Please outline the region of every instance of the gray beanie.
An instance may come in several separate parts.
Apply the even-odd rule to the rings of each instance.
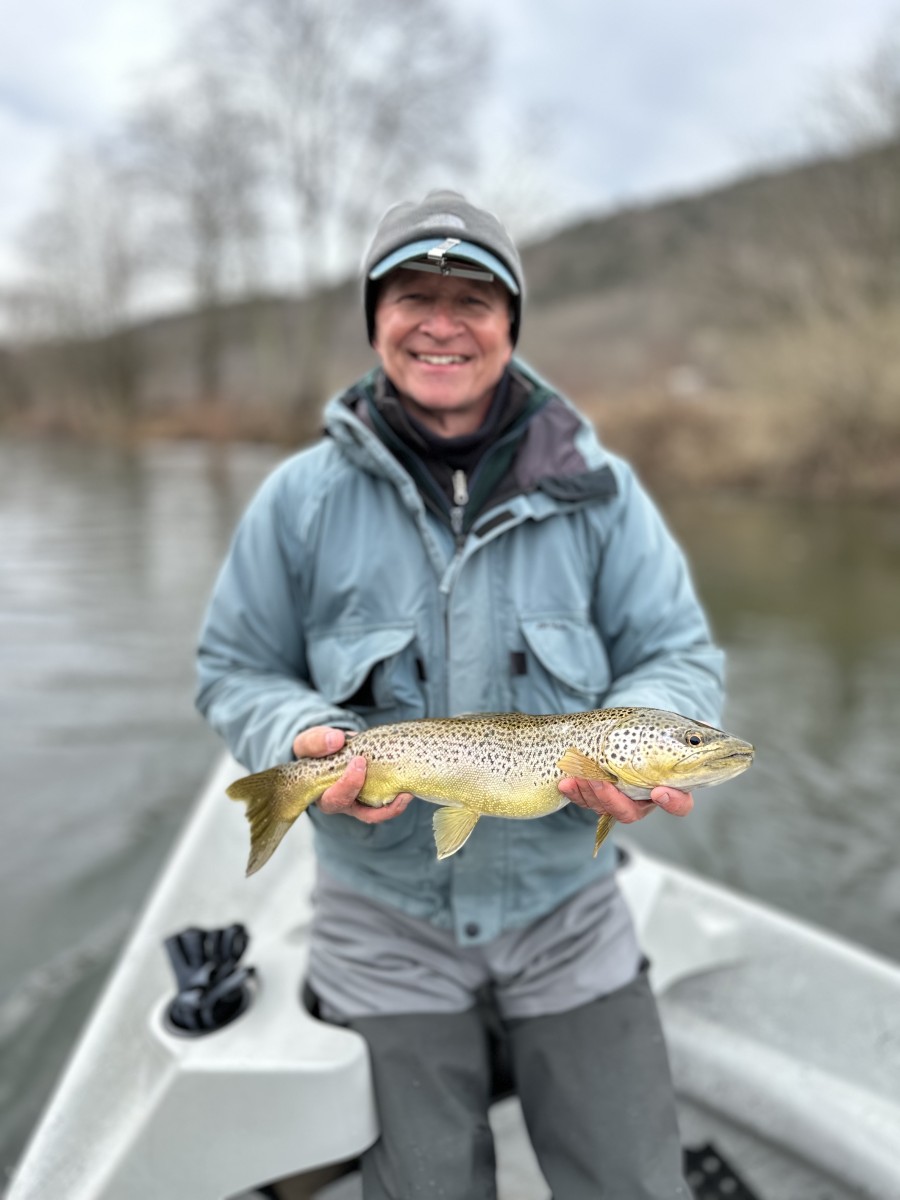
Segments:
[[[524,278],[518,251],[508,232],[494,214],[470,204],[461,194],[450,190],[433,190],[419,203],[405,202],[394,205],[382,217],[363,261],[364,303],[369,340],[373,340],[375,310],[379,281],[394,268],[404,265],[440,273],[488,279],[497,278],[510,292],[512,313],[510,335],[514,346],[518,337],[524,293]]]

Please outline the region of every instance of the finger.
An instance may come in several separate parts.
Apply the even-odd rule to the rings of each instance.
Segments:
[[[635,800],[631,801],[633,806],[634,820],[641,820],[658,807],[649,799],[647,800]]]
[[[597,812],[608,814],[623,824],[632,823],[643,818],[655,806],[649,801],[632,800],[613,785],[607,782],[574,778],[564,778],[559,785],[559,790],[574,803]]]
[[[346,811],[364,823],[371,824],[376,824],[393,819],[404,811],[414,797],[408,793],[401,793],[388,804],[379,808],[370,807],[357,802],[352,808]]]
[[[330,813],[345,811],[354,805],[365,781],[367,761],[363,756],[353,756],[340,778],[323,792],[317,803],[323,812]]]
[[[346,734],[343,730],[326,726],[315,726],[303,731],[295,737],[293,744],[293,750],[295,757],[321,757],[329,755],[341,749],[345,743]]]
[[[651,801],[673,816],[686,816],[693,810],[694,800],[691,792],[685,792],[669,787],[664,788],[660,787],[654,789],[651,793]]]
[[[558,790],[569,799],[571,803],[584,808],[591,808],[590,798],[582,794],[581,782],[574,778],[563,778],[558,785]]]

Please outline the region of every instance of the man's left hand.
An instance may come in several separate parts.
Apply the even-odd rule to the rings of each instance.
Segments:
[[[694,802],[692,794],[669,787],[657,787],[652,790],[648,800],[632,800],[611,783],[581,778],[564,777],[559,784],[559,791],[573,803],[601,814],[608,814],[623,824],[629,824],[642,819],[658,807],[674,816],[685,816],[692,810]]]

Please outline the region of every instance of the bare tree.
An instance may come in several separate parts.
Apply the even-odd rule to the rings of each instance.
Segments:
[[[575,197],[567,186],[568,181],[558,164],[558,149],[563,118],[559,112],[545,103],[540,107],[529,105],[521,110],[500,106],[481,127],[478,160],[473,166],[470,186],[479,203],[496,212],[518,240],[523,240],[543,232],[551,222],[559,223],[574,206]]]
[[[825,321],[862,328],[870,324],[872,308],[895,303],[900,295],[900,23],[890,27],[857,69],[821,83],[800,119],[800,163],[787,175],[762,176],[743,188],[752,202],[730,212],[727,226],[709,230],[710,268],[707,273],[710,288],[740,298],[742,316],[765,323],[775,317],[815,325]]]
[[[856,71],[828,80],[821,88],[809,120],[809,141],[813,151],[831,158],[834,168],[823,173],[818,216],[821,238],[841,243],[853,258],[848,299],[850,304],[886,303],[900,296],[900,19],[894,19]],[[848,169],[847,159],[853,159],[852,169]]]
[[[856,70],[828,80],[815,94],[798,124],[805,124],[804,160],[786,175],[762,176],[741,186],[746,201],[741,209],[730,204],[727,222],[711,229],[707,274],[711,292],[729,297],[723,308],[764,332],[779,328],[780,348],[764,368],[785,393],[811,398],[815,417],[806,430],[808,462],[797,469],[832,478],[849,478],[857,468],[897,439],[896,324],[900,298],[900,26],[886,33]]]
[[[301,425],[321,400],[331,314],[326,282],[360,262],[364,233],[389,202],[429,183],[472,174],[477,153],[472,128],[486,76],[487,53],[477,29],[462,29],[439,0],[243,0],[222,0],[198,38],[205,57],[220,63],[237,95],[264,122],[274,209],[283,213],[289,230],[294,277],[301,290],[315,296],[304,305],[305,319],[299,333],[296,414]]]
[[[86,398],[113,405],[127,416],[133,416],[137,393],[139,366],[131,322],[136,292],[147,268],[132,187],[106,153],[96,150],[65,153],[51,178],[47,205],[26,223],[20,243],[28,274],[23,290],[29,296],[27,337],[42,344],[45,363],[52,345],[60,365],[59,386],[67,390],[76,406]]]
[[[900,18],[895,18],[885,29],[872,49],[856,69],[845,74],[830,76],[819,88],[806,122],[809,139],[815,148],[838,154],[879,147],[900,137]]]
[[[255,118],[233,100],[228,84],[221,74],[198,65],[160,93],[143,101],[131,116],[123,140],[123,152],[129,163],[129,175],[154,208],[156,264],[187,273],[197,311],[196,367],[198,392],[203,402],[215,402],[222,390],[224,335],[221,310],[227,298],[256,284],[262,226],[258,199],[263,170],[259,150],[259,125]]]
[[[89,337],[106,332],[128,314],[141,259],[136,249],[127,181],[101,152],[68,152],[61,157],[51,180],[47,205],[26,224],[20,244],[27,261],[36,275],[43,301],[45,333]]]

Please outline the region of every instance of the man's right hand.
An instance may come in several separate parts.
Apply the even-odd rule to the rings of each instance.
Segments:
[[[366,759],[361,755],[352,757],[340,779],[324,791],[316,804],[325,814],[344,813],[366,823],[373,824],[392,819],[402,813],[413,798],[411,793],[400,793],[386,807],[374,808],[360,803],[357,798],[364,785],[367,765]],[[348,736],[345,731],[334,727],[316,726],[302,732],[294,739],[293,750],[295,757],[324,757],[343,749]]]

